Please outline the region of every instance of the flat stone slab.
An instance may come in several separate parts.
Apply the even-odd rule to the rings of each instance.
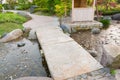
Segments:
[[[45,57],[48,65],[49,70],[51,74],[52,78],[54,78],[54,80],[65,80],[82,74],[97,70],[103,68],[103,66],[98,62],[83,48],[71,38],[65,34],[63,32],[60,27],[57,26],[59,25],[54,26],[51,21],[51,23],[48,25],[39,25],[40,28],[36,30],[36,33],[40,44],[44,52]]]
[[[49,69],[51,74],[54,79],[55,80],[64,80],[69,78],[74,77],[78,75],[79,75],[93,71],[102,68],[102,66],[84,49],[77,43],[74,41],[70,41],[72,42],[58,43],[60,44],[48,45],[44,45],[42,46],[45,56]]]
[[[38,39],[41,44],[41,45],[45,45],[52,44],[65,42],[69,41],[73,41],[73,39],[63,33],[61,29],[53,28],[46,28],[49,30],[46,30],[45,26],[43,29],[43,27],[39,29],[36,31],[36,32]]]
[[[76,32],[80,30],[86,30],[94,28],[102,28],[103,25],[101,25],[103,24],[97,21],[84,21],[82,22],[64,22],[63,25],[70,31],[67,33],[71,33]]]

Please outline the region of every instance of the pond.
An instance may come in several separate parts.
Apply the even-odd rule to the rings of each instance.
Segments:
[[[42,55],[40,53],[39,45],[38,45],[37,41],[32,41],[25,39],[20,40],[6,43],[0,43],[0,80],[8,80],[15,79],[20,77],[29,76],[39,76],[46,77],[47,75],[42,63]],[[17,45],[19,44],[25,44],[21,47]]]

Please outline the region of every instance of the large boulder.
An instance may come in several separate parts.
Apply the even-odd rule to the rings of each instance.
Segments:
[[[20,29],[16,29],[14,30],[6,35],[6,36],[1,39],[0,38],[0,42],[8,42],[18,38],[22,36],[23,35],[23,31]]]
[[[120,69],[117,69],[116,72],[115,76],[116,80],[120,80]]]
[[[53,80],[53,79],[46,77],[22,77],[24,78],[14,79],[17,80]]]
[[[118,55],[114,60],[112,64],[109,66],[113,69],[120,69],[120,55]]]
[[[112,18],[114,20],[120,20],[120,13],[113,15]]]
[[[103,55],[102,55],[101,63],[102,65],[106,66],[106,65],[112,65],[115,62],[115,63],[118,61],[119,63],[117,63],[117,66],[115,66],[116,64],[113,67],[115,68],[118,68],[118,64],[120,66],[120,61],[119,60],[120,60],[120,57],[118,57],[120,55],[120,46],[114,45],[114,44],[106,44],[106,45],[103,45]],[[119,60],[118,59],[119,59]]]

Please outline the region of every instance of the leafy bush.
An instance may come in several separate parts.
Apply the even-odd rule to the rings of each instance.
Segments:
[[[105,19],[101,19],[100,21],[103,25],[103,28],[106,29],[108,28],[110,24],[110,20]]]
[[[25,10],[30,8],[30,4],[18,4],[16,9],[19,10]]]
[[[27,22],[27,19],[17,14],[13,13],[0,13],[0,23],[9,22],[15,23],[19,23],[20,24],[25,22],[26,20]]]
[[[120,9],[112,10],[114,9],[110,10],[106,10],[102,11],[102,14],[105,15],[112,15],[118,13],[120,13]]]
[[[116,73],[117,72],[113,69],[111,69],[110,73],[112,74],[110,75],[115,75]]]
[[[47,8],[36,8],[34,12],[40,11],[44,12],[48,12],[50,10]]]
[[[0,3],[0,13],[2,10],[2,5]]]

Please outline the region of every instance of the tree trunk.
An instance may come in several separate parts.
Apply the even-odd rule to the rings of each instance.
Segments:
[[[96,6],[95,4],[96,8],[97,20],[99,21],[100,16],[99,15],[98,6],[98,2],[96,0]]]
[[[67,15],[67,6],[65,4],[65,18]]]

